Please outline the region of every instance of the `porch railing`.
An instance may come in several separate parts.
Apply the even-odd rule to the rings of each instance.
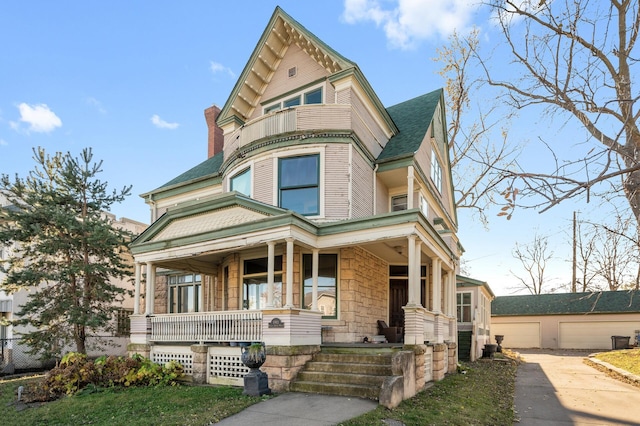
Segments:
[[[151,317],[151,341],[158,342],[247,342],[262,341],[262,311],[226,311],[222,312],[190,313],[184,314],[164,314]]]
[[[375,131],[368,125],[351,105],[345,104],[318,104],[299,106],[270,113],[257,118],[249,122],[229,135],[225,137],[224,159],[227,160],[237,149],[263,138],[298,131],[319,130],[326,129],[348,131],[354,131],[363,143],[368,144],[370,149],[383,146],[386,141],[384,134]]]

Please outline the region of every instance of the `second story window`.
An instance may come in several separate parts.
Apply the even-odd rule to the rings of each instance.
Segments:
[[[391,211],[398,211],[407,210],[407,196],[408,195],[404,194],[403,195],[399,195],[391,197]]]
[[[321,104],[323,100],[322,91],[322,87],[303,92],[299,92],[298,94],[275,103],[269,104],[264,107],[264,114],[267,114],[271,112],[300,105]]]
[[[440,192],[442,192],[442,169],[439,162],[434,150],[431,157],[431,178],[436,188]]]
[[[292,210],[304,215],[317,215],[320,213],[319,208],[319,154],[314,155],[280,158],[279,161],[279,206],[286,209]]]
[[[250,197],[251,195],[251,169],[249,168],[240,172],[233,176],[230,180],[230,191],[236,191]]]
[[[471,322],[471,292],[461,292],[457,294],[457,322]]]

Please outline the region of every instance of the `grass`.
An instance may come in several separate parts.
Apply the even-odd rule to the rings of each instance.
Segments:
[[[635,349],[617,350],[615,351],[599,353],[594,357],[607,363],[636,375],[640,376],[640,349]]]
[[[510,425],[514,422],[514,402],[516,363],[506,359],[502,361],[480,361],[463,365],[467,374],[456,374],[447,376],[444,380],[437,382],[429,389],[402,403],[394,409],[390,410],[381,406],[370,412],[344,423],[345,426],[361,426],[384,425],[386,420],[395,420],[408,425]]]
[[[130,425],[204,425],[217,422],[222,419],[238,412],[262,399],[258,397],[242,396],[242,388],[231,387],[191,386],[135,388],[120,390],[111,389],[93,393],[77,395],[18,411],[12,406],[6,407],[9,402],[16,401],[17,386],[26,384],[30,379],[0,382],[0,407],[3,407],[2,424],[15,425],[81,425],[86,424],[101,425],[125,424]]]
[[[0,382],[0,407],[3,407],[2,424],[19,425],[80,425],[84,424],[101,425],[125,424],[130,425],[204,425],[214,423],[262,400],[257,397],[242,396],[242,388],[202,386],[186,386],[111,390],[82,394],[18,411],[8,404],[16,400],[17,387],[35,378]],[[342,424],[346,425],[383,425],[385,420],[396,420],[407,425],[511,425],[514,420],[513,406],[515,387],[516,363],[498,353],[496,361],[480,361],[460,365],[464,373],[449,375],[429,388],[391,410],[380,406],[373,411]]]

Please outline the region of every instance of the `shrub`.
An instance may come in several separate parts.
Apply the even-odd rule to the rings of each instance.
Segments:
[[[86,355],[72,352],[65,355],[58,366],[51,370],[41,382],[35,384],[29,388],[26,397],[31,401],[46,401],[56,399],[63,395],[73,395],[86,388],[105,388],[139,386],[175,385],[183,372],[183,366],[173,360],[162,366],[154,363],[149,359],[138,355],[131,357],[101,356],[94,361],[87,360]]]

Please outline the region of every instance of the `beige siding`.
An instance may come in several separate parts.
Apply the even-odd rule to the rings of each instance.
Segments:
[[[373,175],[372,168],[357,150],[352,149],[352,193],[351,195],[353,208],[352,213],[352,218],[366,217],[373,214]]]
[[[336,93],[337,97],[336,98],[336,103],[341,104],[351,104],[351,90],[341,90],[337,92]]]
[[[342,104],[350,104],[353,109],[351,127],[361,140],[364,145],[374,157],[377,157],[388,140],[382,130],[371,116],[364,103],[355,92],[349,89],[338,91],[337,103]]]
[[[338,129],[349,129],[351,128],[349,111],[339,107],[333,106],[315,106],[297,108],[297,130],[315,130]]]
[[[292,44],[287,50],[282,60],[278,66],[271,81],[267,87],[261,98],[261,102],[268,101],[319,79],[327,76],[328,72],[314,60],[312,59],[296,45]],[[253,113],[250,119],[256,118],[262,115],[262,106],[259,106]],[[293,67],[297,67],[297,73],[295,77],[288,77],[288,70]]]
[[[325,185],[324,189],[325,205],[325,218],[330,219],[344,219],[348,218],[349,210],[349,144],[331,144],[327,146],[325,155],[324,174],[324,181]]]
[[[371,115],[360,98],[355,93],[351,98],[351,104],[355,111],[355,115],[352,121],[353,123],[352,127],[358,135],[365,135],[369,136],[363,142],[375,157],[379,155],[388,140],[385,135]]]
[[[266,159],[258,161],[254,164],[253,189],[253,198],[258,201],[269,204],[274,205],[276,204],[273,198],[274,190],[273,186],[274,178],[274,166],[273,168],[274,161],[270,158],[266,158]]]
[[[376,192],[377,190],[376,199],[376,214],[381,214],[389,212],[389,193],[387,188],[384,184],[380,179],[376,177]]]

